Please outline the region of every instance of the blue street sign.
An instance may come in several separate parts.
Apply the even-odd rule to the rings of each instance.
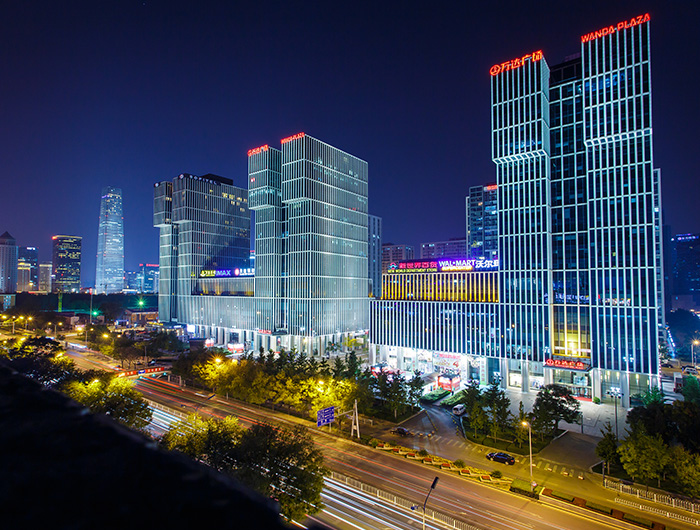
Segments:
[[[317,426],[320,427],[324,425],[329,424],[333,422],[335,418],[335,407],[331,406],[324,409],[320,409],[317,413]]]

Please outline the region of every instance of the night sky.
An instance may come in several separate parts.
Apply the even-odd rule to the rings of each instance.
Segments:
[[[126,268],[158,260],[157,230],[152,227],[152,184],[184,173],[219,174],[246,188],[247,150],[265,143],[278,147],[280,138],[303,131],[369,162],[370,213],[383,217],[384,242],[416,244],[465,236],[464,202],[469,186],[496,181],[490,154],[490,66],[541,48],[550,67],[580,50],[580,35],[649,11],[651,15],[655,166],[662,168],[664,213],[673,233],[700,232],[700,37],[700,2],[605,1],[569,2],[262,2],[145,1],[41,2],[26,0],[0,4],[0,232],[8,230],[21,245],[38,246],[41,260],[50,260],[50,237],[55,234],[83,235],[83,284],[93,286],[100,192],[106,184],[123,188]]]

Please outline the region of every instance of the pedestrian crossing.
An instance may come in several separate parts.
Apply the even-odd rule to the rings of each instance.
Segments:
[[[575,479],[583,480],[584,476],[583,471],[570,466],[548,461],[535,457],[533,460],[533,468],[539,470]],[[465,442],[463,439],[438,435],[431,436],[431,442],[441,447],[459,448],[469,453],[485,455],[490,449],[474,444]],[[529,463],[529,456],[525,455],[514,455],[517,464],[521,464],[527,466]]]

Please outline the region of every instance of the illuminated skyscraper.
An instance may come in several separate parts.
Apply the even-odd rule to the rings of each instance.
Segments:
[[[489,260],[498,259],[498,194],[496,184],[484,186],[482,185],[470,187],[469,195],[466,199],[467,245],[467,255],[472,258],[484,258]]]
[[[36,247],[19,247],[18,252],[18,273],[17,288],[18,292],[36,291],[38,288],[38,253]]]
[[[368,258],[369,276],[371,287],[370,291],[373,297],[377,298],[381,298],[382,250],[382,218],[374,215],[368,215]]]
[[[49,293],[52,291],[52,272],[53,267],[51,262],[39,263],[38,291]]]
[[[111,293],[120,292],[124,286],[124,238],[122,200],[122,192],[120,188],[104,187],[102,191],[98,232],[98,243],[96,267],[96,283],[95,288],[97,293]]]
[[[53,277],[52,288],[53,292],[79,292],[81,285],[81,267],[82,237],[78,236],[58,235],[52,237],[53,245]]]
[[[6,230],[0,237],[0,293],[6,293],[8,294],[15,293],[17,289],[17,274],[18,248],[16,244],[16,240]]]

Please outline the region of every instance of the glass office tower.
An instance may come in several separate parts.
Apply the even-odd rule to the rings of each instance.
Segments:
[[[120,292],[124,287],[124,233],[123,222],[122,193],[121,188],[103,187],[101,199],[98,232],[98,245],[96,265],[96,278],[95,289],[97,293],[104,293],[108,294]]]
[[[82,244],[82,237],[78,236],[60,235],[52,236],[53,248],[53,277],[52,286],[53,292],[63,293],[75,292],[79,292],[81,285],[81,266]]]

